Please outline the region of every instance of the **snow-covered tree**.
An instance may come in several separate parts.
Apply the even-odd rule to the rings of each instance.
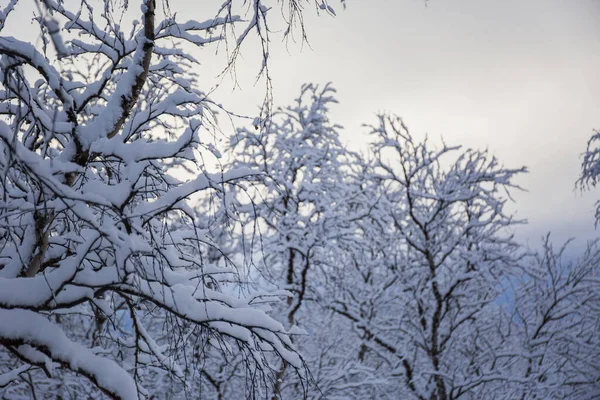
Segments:
[[[363,209],[367,202],[359,188],[349,182],[356,156],[344,148],[339,139],[339,128],[329,119],[329,108],[335,101],[335,91],[329,84],[322,87],[310,84],[302,86],[300,95],[292,105],[277,110],[266,124],[267,129],[264,133],[254,129],[241,129],[233,137],[232,165],[261,172],[254,177],[251,187],[246,180],[243,194],[236,196],[242,201],[237,210],[261,232],[261,245],[251,249],[262,273],[260,280],[264,285],[287,290],[290,294],[285,308],[278,311],[289,326],[298,325],[308,331],[308,336],[299,337],[295,340],[311,371],[312,383],[319,388],[311,392],[310,396],[333,398],[345,392],[332,387],[339,384],[347,368],[344,364],[348,358],[336,333],[346,321],[331,313],[324,305],[332,294],[330,281],[335,280],[340,268],[340,249],[357,246],[356,221],[362,217]],[[299,398],[305,388],[281,364],[273,390],[273,398]],[[356,391],[356,387],[348,386],[349,391]]]
[[[362,290],[352,290],[333,304],[335,311],[352,321],[367,347],[361,356],[367,363],[383,359],[389,375],[401,380],[396,387],[406,393],[406,398],[431,399],[450,399],[473,394],[473,390],[484,381],[481,375],[492,375],[493,371],[477,370],[479,360],[469,360],[470,347],[480,338],[485,341],[493,305],[501,292],[501,284],[517,261],[516,245],[507,229],[518,222],[504,212],[505,191],[515,187],[513,177],[525,169],[506,169],[485,152],[443,146],[438,150],[426,140],[417,142],[399,118],[381,114],[378,125],[372,127],[374,160],[371,177],[383,197],[376,220],[383,228],[379,241],[388,241],[373,247],[371,253],[363,253],[357,269],[365,283]]]
[[[594,133],[588,141],[586,150],[583,154],[582,168],[580,176],[576,184],[582,189],[589,189],[597,186],[600,176],[600,131],[595,131]],[[600,200],[596,204],[595,221],[597,225],[600,220]]]
[[[600,251],[597,242],[590,242],[579,257],[570,257],[565,253],[568,243],[556,250],[547,235],[544,239],[542,248],[525,268],[516,292],[512,331],[514,335],[519,337],[519,350],[515,355],[519,363],[519,369],[512,368],[512,375],[520,385],[503,385],[498,388],[505,397],[528,399],[592,399],[600,393]]]
[[[195,360],[187,358],[190,343],[198,343],[198,358],[209,345],[223,350],[224,354],[237,348],[251,377],[247,393],[272,370],[266,354],[272,354],[294,370],[304,366],[289,337],[291,323],[287,328],[251,304],[251,298],[235,295],[236,269],[203,257],[214,243],[210,221],[219,221],[191,208],[188,199],[208,192],[220,199],[227,186],[247,177],[250,171],[239,169],[210,174],[202,160],[214,151],[209,144],[216,108],[199,88],[196,59],[182,48],[201,48],[229,39],[232,63],[246,37],[256,32],[263,46],[264,68],[268,55],[267,7],[260,1],[246,2],[226,1],[203,21],[183,21],[170,11],[169,4],[146,0],[132,2],[39,0],[34,22],[39,26],[40,47],[20,38],[8,36],[6,30],[18,0],[10,0],[0,13],[0,188],[0,389],[5,397],[109,397],[130,400],[157,394],[161,380],[178,381],[181,392],[170,394],[179,398],[190,388],[188,376]],[[303,2],[291,0],[278,3],[289,10],[289,25],[299,24]],[[128,24],[132,13],[137,19]]]
[[[350,200],[344,176],[344,168],[349,162],[349,154],[339,141],[338,127],[329,120],[328,112],[331,104],[335,102],[333,88],[327,84],[323,89],[313,85],[304,85],[295,103],[290,107],[278,109],[266,123],[266,131],[241,129],[232,138],[232,167],[247,168],[259,172],[244,190],[238,209],[255,228],[261,231],[260,249],[255,256],[262,272],[263,284],[286,290],[291,293],[287,301],[287,307],[280,312],[288,327],[298,324],[312,332],[309,341],[317,346],[324,337],[314,336],[316,319],[314,313],[306,314],[307,303],[314,301],[318,291],[328,279],[325,257],[333,252],[337,242],[342,241],[353,232],[348,229],[348,214],[339,210]],[[285,364],[281,364],[273,390],[274,399],[285,391],[294,391],[293,398],[303,395],[297,391],[303,389],[295,379],[291,385]],[[245,196],[250,202],[244,201]]]

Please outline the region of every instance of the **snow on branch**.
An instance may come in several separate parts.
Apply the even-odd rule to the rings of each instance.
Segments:
[[[23,310],[6,310],[0,309],[0,321],[10,321],[10,324],[3,324],[0,328],[0,344],[15,346],[27,344],[47,355],[51,360],[67,366],[72,370],[76,371],[89,379],[105,393],[111,397],[125,400],[129,399],[134,400],[138,399],[135,383],[129,374],[116,363],[95,354],[83,346],[68,339],[61,329],[52,324],[42,316],[31,311]]]

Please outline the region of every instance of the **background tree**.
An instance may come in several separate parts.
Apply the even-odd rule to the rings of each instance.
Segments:
[[[447,399],[459,397],[482,381],[471,369],[463,354],[477,334],[486,328],[487,314],[500,293],[499,286],[517,260],[517,245],[506,229],[518,222],[505,214],[503,192],[516,187],[512,182],[513,176],[526,170],[501,168],[496,159],[482,152],[445,146],[437,150],[426,141],[416,142],[400,119],[394,116],[380,115],[378,125],[372,127],[374,160],[373,172],[370,178],[380,187],[387,209],[380,213],[378,219],[384,228],[386,244],[376,253],[380,271],[374,279],[378,283],[362,293],[367,298],[357,298],[349,294],[334,306],[335,310],[352,321],[373,350],[364,357],[382,357],[394,375],[402,377],[402,389],[416,399]]]
[[[582,156],[583,159],[581,173],[576,184],[581,190],[589,189],[596,186],[598,183],[598,179],[600,175],[600,131],[595,131],[589,140],[585,151]],[[597,226],[600,217],[600,200],[596,204],[595,221]]]
[[[298,337],[295,341],[309,365],[314,383],[319,387],[312,395],[319,397],[327,390],[327,398],[343,393],[330,388],[344,376],[345,356],[335,332],[339,332],[339,317],[332,315],[323,304],[330,296],[331,281],[342,267],[337,258],[341,249],[357,245],[355,221],[359,219],[366,203],[358,187],[349,184],[355,155],[346,150],[339,140],[339,127],[330,121],[328,113],[331,104],[336,103],[332,86],[303,85],[299,98],[291,106],[277,110],[266,124],[267,132],[242,129],[232,138],[232,166],[260,171],[251,186],[244,185],[245,195],[237,198],[251,198],[238,206],[238,211],[261,232],[261,244],[255,256],[260,267],[262,286],[270,285],[290,292],[286,308],[278,310],[289,327],[297,324],[309,332],[308,337]],[[298,398],[304,389],[297,379],[290,375],[283,364],[279,371],[273,390],[273,397]]]
[[[600,336],[599,332],[600,312],[600,250],[597,242],[590,242],[582,254],[576,258],[565,255],[568,243],[556,250],[547,235],[544,239],[542,248],[525,270],[515,300],[515,320],[513,329],[521,339],[519,355],[521,359],[519,373],[525,385],[508,394],[525,399],[549,398],[562,399],[568,398],[593,399],[600,391]]]

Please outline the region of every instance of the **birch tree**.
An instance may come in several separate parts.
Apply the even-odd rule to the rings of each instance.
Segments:
[[[340,127],[329,119],[330,106],[335,103],[335,91],[329,84],[322,87],[308,83],[302,87],[298,97],[292,105],[277,110],[266,124],[268,130],[264,133],[254,129],[241,129],[233,138],[233,165],[260,171],[251,186],[245,183],[245,195],[253,200],[240,205],[238,210],[261,231],[261,243],[254,256],[261,269],[263,284],[288,291],[287,307],[278,309],[289,328],[295,324],[308,331],[308,336],[298,337],[295,341],[307,361],[314,385],[308,397],[320,398],[326,390],[328,399],[345,394],[345,399],[353,389],[341,390],[348,359],[343,346],[336,334],[345,321],[334,315],[324,306],[331,295],[331,282],[340,273],[341,249],[357,245],[356,222],[361,216],[367,203],[358,187],[350,183],[356,156],[344,148],[339,139]],[[296,398],[302,395],[303,387],[282,363],[272,390],[273,398]]]
[[[576,184],[581,190],[588,190],[595,187],[598,183],[598,180],[600,176],[600,131],[595,131],[588,141],[586,150],[582,155],[582,159],[581,172]],[[600,220],[600,201],[596,202],[595,219],[596,226]]]
[[[547,234],[543,241],[541,249],[530,262],[525,270],[516,295],[513,332],[519,332],[520,342],[519,356],[520,368],[512,372],[523,381],[522,386],[506,385],[502,388],[505,395],[527,399],[551,398],[556,399],[593,399],[600,391],[600,336],[599,332],[600,316],[600,251],[597,241],[589,243],[581,255],[571,256],[566,254],[568,243],[556,249]],[[506,392],[512,386],[514,391]]]
[[[389,241],[377,252],[373,252],[373,261],[363,265],[362,277],[372,273],[364,266],[379,264],[379,271],[358,297],[350,294],[334,303],[335,311],[352,321],[366,344],[364,359],[383,360],[390,374],[401,380],[396,387],[404,392],[407,398],[428,399],[453,399],[469,394],[486,380],[479,373],[492,377],[494,372],[485,370],[475,373],[472,364],[468,361],[469,347],[479,340],[485,341],[493,304],[500,293],[499,284],[507,277],[518,259],[518,248],[507,229],[518,222],[504,211],[507,190],[516,188],[513,178],[526,169],[506,169],[487,153],[443,145],[439,150],[425,140],[419,141],[412,136],[400,118],[381,114],[377,125],[372,126],[374,160],[371,179],[380,187],[387,206],[379,213],[378,221],[384,228],[382,239]]]

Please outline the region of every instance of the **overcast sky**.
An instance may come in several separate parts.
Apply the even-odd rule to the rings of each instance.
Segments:
[[[387,110],[402,116],[415,136],[429,135],[433,140],[442,136],[448,144],[490,149],[507,167],[527,166],[531,172],[517,181],[529,191],[514,194],[516,215],[529,220],[529,225],[518,230],[518,235],[533,244],[550,229],[558,241],[574,236],[585,240],[597,237],[593,222],[594,202],[600,195],[600,190],[584,195],[574,190],[586,141],[600,124],[600,0],[429,0],[426,5],[422,0],[348,0],[345,12],[338,4],[336,18],[307,13],[306,25],[310,43],[309,47],[273,45],[271,67],[277,104],[289,104],[304,82],[333,83],[338,90],[340,104],[333,109],[334,120],[345,126],[344,141],[355,147],[363,143],[361,123],[374,122],[374,113]],[[252,78],[258,69],[248,47],[240,76],[243,91],[220,90],[215,95],[246,112],[253,112],[249,105],[259,104],[264,88],[259,84],[254,88]]]
[[[302,83],[311,82],[323,84],[331,81],[338,90],[340,104],[333,109],[333,120],[345,126],[344,141],[356,149],[364,143],[362,123],[375,122],[375,112],[388,111],[401,115],[415,136],[443,137],[447,144],[489,149],[508,167],[527,166],[531,172],[517,181],[529,191],[514,194],[517,216],[529,219],[529,225],[518,230],[518,235],[533,244],[549,229],[559,241],[574,235],[585,240],[599,236],[593,225],[594,203],[600,196],[600,190],[583,195],[573,190],[586,142],[595,128],[600,130],[600,0],[428,0],[348,0],[345,11],[336,0],[329,1],[337,10],[337,17],[322,15],[317,18],[311,6],[306,9],[306,25],[310,46],[290,45],[288,51],[275,33],[271,51],[271,65],[276,105],[287,105],[297,94]],[[265,93],[263,83],[253,84],[260,65],[256,47],[250,42],[243,52],[237,68],[242,89],[231,92],[231,81],[225,80],[213,96],[235,112],[253,114]],[[190,18],[205,20],[212,17],[221,0],[170,0],[171,11],[177,12],[180,20]],[[201,73],[210,84],[223,66],[203,52]],[[31,11],[19,10],[25,23],[14,28],[22,34],[32,34]]]

